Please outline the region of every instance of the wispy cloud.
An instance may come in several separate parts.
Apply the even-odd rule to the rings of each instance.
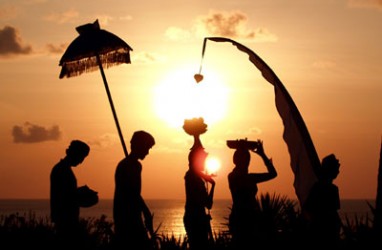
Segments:
[[[47,44],[46,47],[47,52],[51,54],[62,54],[67,49],[68,45],[69,44],[63,43],[57,45],[55,44]]]
[[[109,25],[111,22],[120,20],[121,21],[130,21],[134,18],[130,15],[126,15],[124,16],[114,17],[109,15],[101,14],[96,14],[95,16],[98,20],[101,26],[101,28]]]
[[[0,56],[7,57],[8,57],[21,54],[31,54],[33,50],[31,46],[23,43],[22,39],[17,29],[11,26],[5,26],[4,28],[0,29]]]
[[[128,21],[133,20],[133,17],[130,15],[124,15],[126,16],[122,16],[117,19],[122,20],[127,20]]]
[[[62,134],[60,130],[59,126],[55,125],[50,128],[46,128],[42,126],[30,123],[31,122],[27,122],[22,126],[16,126],[18,125],[13,126],[12,133],[14,143],[35,143],[47,141],[56,141],[60,139]]]
[[[192,37],[192,35],[190,31],[177,27],[169,27],[165,32],[165,37],[170,40],[179,41],[187,40],[188,39]]]
[[[109,134],[105,134],[96,139],[89,141],[89,143],[90,145],[99,147],[103,148],[107,148],[117,144],[119,141],[119,139],[117,135],[116,134],[112,134],[108,133]]]
[[[166,59],[165,57],[160,55],[156,53],[142,52],[138,52],[140,53],[133,53],[132,55],[132,59],[131,59],[134,64],[148,64],[164,62]]]
[[[53,12],[43,17],[43,20],[54,22],[60,24],[68,23],[72,23],[76,21],[79,16],[80,16],[78,11],[71,9],[73,10],[69,10],[61,12]]]
[[[210,11],[207,15],[203,15],[196,18],[193,23],[194,23],[193,27],[189,30],[184,29],[177,27],[170,27],[166,30],[165,35],[168,39],[175,40],[177,41],[187,39],[193,35],[197,37],[216,36],[220,36],[235,39],[245,40],[249,42],[274,42],[278,40],[277,36],[264,27],[252,28],[248,26],[248,18],[245,13],[238,11],[233,11],[229,12],[223,11]]]

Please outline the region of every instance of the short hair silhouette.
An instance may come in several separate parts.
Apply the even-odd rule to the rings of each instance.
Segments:
[[[322,159],[321,168],[321,178],[331,178],[333,179],[337,177],[339,170],[340,165],[338,160],[334,154],[330,154],[328,155]]]
[[[155,145],[155,140],[153,136],[147,132],[142,130],[134,132],[134,133],[130,141],[131,145],[142,146],[146,146],[150,148],[154,145]]]
[[[86,156],[88,155],[90,151],[90,147],[84,142],[79,140],[72,140],[69,146],[66,151],[67,155],[83,154],[81,155]]]

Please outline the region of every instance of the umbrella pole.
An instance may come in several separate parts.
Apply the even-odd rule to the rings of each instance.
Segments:
[[[115,109],[113,103],[111,95],[106,78],[104,72],[100,58],[98,53],[97,52],[96,57],[100,70],[103,80],[104,84],[107,94],[112,111],[117,128],[118,132],[120,138],[124,153],[127,158],[128,154],[122,132],[120,127]]]

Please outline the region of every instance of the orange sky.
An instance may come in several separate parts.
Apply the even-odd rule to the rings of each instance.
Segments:
[[[147,198],[184,198],[183,176],[187,169],[187,155],[193,139],[182,130],[183,116],[204,116],[208,125],[208,131],[200,137],[207,151],[220,159],[221,165],[216,178],[215,198],[230,198],[227,177],[232,168],[232,150],[226,147],[226,140],[243,138],[263,140],[266,153],[272,158],[279,174],[275,180],[259,185],[259,192],[276,192],[294,198],[293,179],[286,145],[282,138],[283,124],[275,108],[273,88],[249,61],[247,56],[228,43],[208,43],[203,63],[204,80],[199,84],[194,84],[193,75],[199,71],[203,38],[207,36],[221,36],[231,38],[252,49],[273,69],[288,90],[304,119],[320,158],[334,152],[340,160],[341,172],[335,183],[339,186],[341,198],[376,198],[379,153],[382,136],[382,84],[380,74],[382,51],[382,4],[376,0],[360,0],[284,1],[280,0],[206,1],[141,1],[133,3],[99,0],[89,1],[0,0],[0,112],[2,116],[0,124],[0,198],[49,198],[49,170],[64,156],[65,150],[72,139],[82,139],[91,145],[90,155],[75,171],[79,185],[86,184],[99,192],[100,198],[112,198],[114,189],[114,171],[117,164],[124,156],[100,73],[96,71],[71,78],[59,79],[59,61],[67,47],[78,35],[74,27],[99,20],[102,28],[120,37],[133,48],[131,55],[132,63],[104,69],[126,144],[135,130],[143,129],[153,133],[157,143],[143,163],[143,195]],[[253,154],[250,171],[264,171],[263,163]],[[189,108],[196,103],[200,105],[199,110]]]

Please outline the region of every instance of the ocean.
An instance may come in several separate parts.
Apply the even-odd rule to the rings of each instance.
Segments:
[[[154,230],[160,225],[158,232],[169,236],[173,235],[178,238],[183,238],[185,234],[183,223],[184,204],[184,200],[180,199],[158,200],[151,199],[145,201],[154,215]],[[22,215],[28,216],[32,214],[39,218],[49,220],[49,199],[0,199],[0,215],[7,215],[15,213]],[[375,207],[375,200],[359,199],[345,199],[341,201],[340,215],[344,219],[346,217],[352,220],[356,217],[361,218],[366,216],[373,217],[368,203]],[[216,232],[223,232],[228,230],[227,226],[228,218],[230,211],[231,203],[231,199],[216,199],[210,212],[212,217],[211,224],[212,230]],[[86,218],[98,218],[103,215],[112,222],[112,199],[101,199],[97,205],[89,208],[81,208],[81,217]]]

